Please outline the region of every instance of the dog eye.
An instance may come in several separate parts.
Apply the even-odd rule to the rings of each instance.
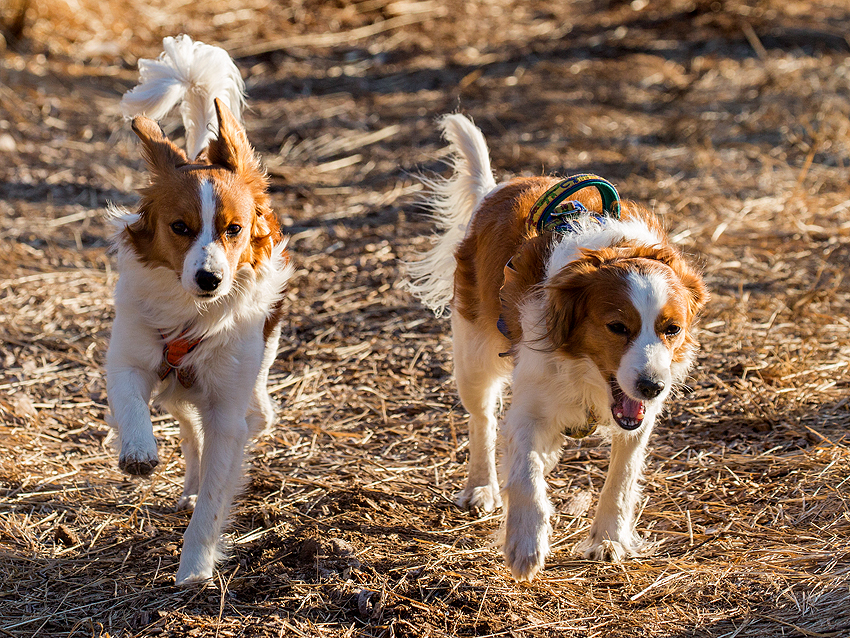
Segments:
[[[182,221],[177,221],[172,223],[170,227],[175,234],[182,236],[187,236],[191,234],[191,229]]]
[[[664,329],[664,334],[668,337],[673,337],[677,335],[681,332],[681,327],[675,324],[671,324]]]
[[[242,228],[239,224],[231,224],[225,229],[225,233],[227,237],[236,237],[241,232]]]
[[[612,322],[607,324],[607,329],[614,334],[625,336],[627,336],[629,333],[627,326],[621,322]]]

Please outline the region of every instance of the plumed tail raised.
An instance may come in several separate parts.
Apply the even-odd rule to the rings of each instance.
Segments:
[[[417,260],[406,264],[408,279],[405,287],[438,316],[442,315],[452,300],[454,274],[456,266],[454,252],[464,237],[471,217],[483,198],[496,187],[491,168],[488,148],[482,132],[466,117],[460,114],[450,114],[440,118],[439,125],[444,138],[450,143],[451,163],[455,173],[448,179],[422,179],[426,189],[425,205],[438,225],[434,246]]]
[[[214,135],[217,122],[214,99],[220,98],[239,121],[245,101],[245,86],[239,71],[227,52],[221,48],[194,41],[187,34],[163,39],[163,53],[156,59],[139,59],[140,80],[138,85],[123,96],[120,106],[125,117],[144,115],[156,120],[163,119],[178,103],[186,134],[186,149],[190,158],[195,159]]]

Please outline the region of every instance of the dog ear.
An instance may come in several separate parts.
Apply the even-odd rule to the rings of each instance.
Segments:
[[[577,332],[587,314],[587,304],[595,273],[599,270],[600,259],[590,252],[580,259],[569,264],[556,274],[545,287],[547,295],[546,328],[550,342],[555,349],[572,349],[571,344],[577,336]]]
[[[214,102],[218,119],[218,137],[210,142],[207,151],[207,158],[210,163],[222,166],[243,176],[247,176],[252,173],[262,175],[256,155],[248,140],[245,130],[227,107],[220,99],[216,98]]]
[[[144,116],[138,116],[132,120],[132,128],[143,144],[143,154],[150,171],[155,174],[161,175],[173,170],[176,166],[188,163],[188,158],[182,150],[166,138],[159,126],[154,120]]]
[[[524,303],[528,296],[530,291],[536,290],[538,282],[545,278],[545,256],[548,251],[548,240],[541,237],[535,237],[524,243],[496,277],[501,279],[501,287],[499,293],[501,308],[500,318],[503,323],[503,333],[515,344],[522,340],[523,334],[521,316]]]
[[[282,240],[282,236],[279,223],[268,201],[268,196],[262,192],[259,196],[255,196],[256,206],[256,213],[251,231],[251,238],[244,259],[253,266],[266,259],[271,255],[273,247]]]
[[[244,128],[220,98],[214,101],[219,124],[218,137],[210,142],[206,152],[206,159],[212,164],[221,166],[238,174],[252,191],[256,210],[247,260],[253,264],[270,254],[273,245],[280,241],[281,237],[279,224],[271,208],[267,191],[268,181],[260,165],[259,159],[249,142]]]
[[[689,309],[691,317],[695,317],[707,303],[710,299],[710,295],[700,275],[689,267],[686,266],[683,272],[680,273],[680,277],[689,294]]]
[[[127,236],[135,249],[137,255],[146,256],[150,254],[150,250],[154,240],[154,236],[155,232],[151,216],[143,205],[139,212],[139,219],[126,227]]]

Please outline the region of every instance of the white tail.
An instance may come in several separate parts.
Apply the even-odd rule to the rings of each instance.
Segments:
[[[162,119],[179,103],[186,136],[187,152],[192,159],[196,158],[214,135],[217,122],[214,104],[214,98],[220,98],[239,121],[245,101],[244,94],[245,86],[238,69],[226,51],[221,48],[193,41],[187,34],[175,37],[166,37],[163,41],[164,52],[155,60],[139,59],[140,80],[138,85],[123,96],[121,103],[122,112],[127,117],[145,115],[156,120]]]
[[[438,225],[438,232],[435,236],[435,246],[416,261],[406,264],[409,280],[405,286],[439,317],[452,300],[454,274],[456,266],[454,254],[455,250],[464,237],[469,221],[482,199],[497,186],[491,171],[488,147],[481,131],[465,116],[457,114],[443,116],[439,123],[443,136],[450,144],[454,174],[450,179],[422,180],[429,192],[425,203]]]

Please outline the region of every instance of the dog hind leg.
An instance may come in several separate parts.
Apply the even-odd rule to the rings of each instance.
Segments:
[[[203,436],[199,413],[193,405],[185,402],[176,401],[163,404],[164,408],[177,420],[180,427],[181,442],[180,443],[185,461],[184,489],[176,505],[177,511],[194,509],[200,484],[200,467],[203,442]]]
[[[273,425],[276,412],[276,404],[271,398],[268,391],[268,380],[269,370],[276,357],[280,333],[280,326],[276,326],[266,341],[261,367],[253,391],[252,397],[247,415],[247,420],[249,431],[249,438],[254,438],[266,432]]]
[[[506,379],[507,371],[506,365],[498,356],[498,350],[478,328],[457,313],[452,314],[454,368],[461,402],[469,414],[469,465],[467,483],[456,499],[458,506],[475,511],[489,512],[501,506],[501,501],[495,455],[497,431],[497,420],[496,411]]]
[[[235,406],[218,405],[216,409],[203,411],[204,427],[204,440],[201,457],[200,478],[200,487],[193,515],[184,535],[184,544],[176,579],[178,585],[207,581],[212,577],[215,563],[221,556],[219,549],[220,535],[233,498],[240,482],[244,450],[248,436],[248,426],[245,418],[235,411]]]

